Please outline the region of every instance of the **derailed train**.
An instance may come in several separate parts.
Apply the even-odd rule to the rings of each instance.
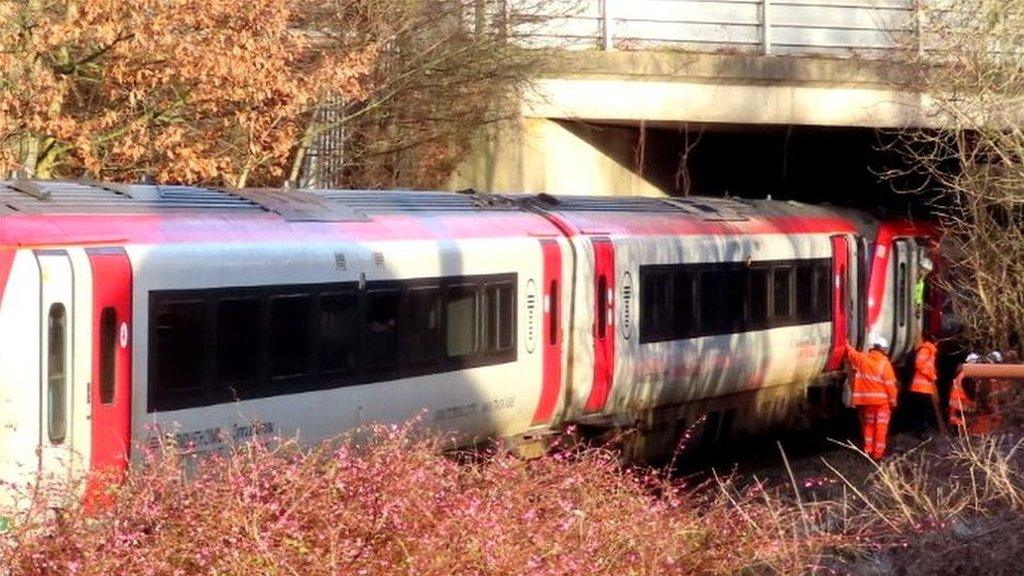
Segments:
[[[884,221],[853,211],[776,201],[711,198],[617,198],[424,192],[232,190],[87,182],[0,181],[0,480],[21,481],[39,472],[61,474],[106,467],[121,468],[164,434],[204,451],[231,440],[281,434],[314,442],[371,421],[396,422],[419,417],[468,441],[486,437],[525,441],[545,437],[571,423],[595,432],[632,428],[644,441],[669,440],[699,418],[705,441],[792,423],[826,410],[840,374],[844,340],[863,346],[870,333],[889,338],[896,361],[906,359],[923,324],[938,324],[938,305],[915,305],[920,262],[935,243],[928,228],[905,221]],[[928,287],[928,300],[941,297]]]

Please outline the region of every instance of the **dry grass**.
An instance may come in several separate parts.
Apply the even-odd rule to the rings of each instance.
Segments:
[[[345,439],[302,450],[288,443],[272,446],[250,443],[222,455],[200,459],[164,449],[109,494],[105,505],[91,511],[72,503],[58,517],[38,499],[16,515],[14,531],[0,537],[0,566],[13,574],[219,574],[710,574],[1018,574],[1017,559],[1024,558],[1024,497],[1020,441],[1013,435],[940,439],[909,449],[877,466],[851,449],[780,465],[775,482],[742,475],[690,484],[657,471],[623,467],[611,450],[571,447],[526,463],[500,451],[454,457],[440,454],[441,438],[419,436],[408,427],[372,427],[358,444]],[[74,492],[72,487],[50,486],[49,498]]]

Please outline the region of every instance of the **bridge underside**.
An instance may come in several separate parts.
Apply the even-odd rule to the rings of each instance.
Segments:
[[[874,172],[889,159],[879,151],[891,129],[934,126],[927,102],[918,94],[905,90],[896,64],[866,60],[652,52],[589,52],[569,53],[542,76],[524,100],[520,118],[490,132],[459,171],[453,185],[483,190],[630,195],[703,194],[775,195],[803,198],[829,181],[835,195],[855,194],[879,184]]]

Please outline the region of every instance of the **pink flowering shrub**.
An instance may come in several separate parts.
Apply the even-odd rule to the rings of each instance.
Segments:
[[[571,449],[526,462],[502,452],[457,458],[440,453],[441,440],[412,434],[410,427],[371,427],[369,442],[334,441],[303,450],[287,443],[272,447],[257,443],[240,444],[225,454],[198,459],[166,449],[89,507],[71,503],[58,514],[38,504],[15,514],[12,530],[0,536],[0,573],[16,575],[193,575],[488,574],[671,574],[800,573],[808,570],[831,541],[825,535],[809,533],[798,509],[775,504],[758,489],[738,490],[724,484],[689,489],[655,472],[622,468],[613,453],[598,449]]]

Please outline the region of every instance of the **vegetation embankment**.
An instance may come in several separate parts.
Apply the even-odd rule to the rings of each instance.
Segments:
[[[13,515],[13,528],[0,538],[0,561],[11,574],[556,574],[865,574],[898,572],[908,574],[1014,573],[1024,551],[1022,459],[1010,436],[935,441],[892,458],[879,468],[845,447],[827,456],[779,467],[776,480],[747,475],[696,483],[651,470],[623,467],[611,450],[569,447],[525,463],[503,452],[454,458],[440,453],[441,439],[419,437],[408,427],[375,427],[370,442],[336,441],[305,450],[286,443],[272,447],[255,443],[241,445],[226,454],[199,459],[164,448],[91,506],[76,505],[75,487],[51,485],[47,502],[62,496],[69,505],[57,515],[38,499],[36,505]]]

